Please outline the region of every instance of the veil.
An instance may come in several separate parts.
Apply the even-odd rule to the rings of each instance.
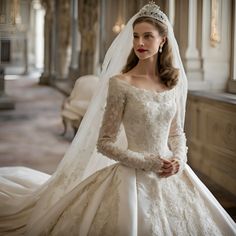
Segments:
[[[113,42],[107,52],[102,66],[102,70],[98,87],[95,92],[87,111],[83,119],[79,129],[72,143],[58,167],[56,171],[48,181],[39,189],[34,193],[34,197],[37,202],[33,210],[28,227],[30,229],[38,220],[44,216],[50,207],[54,205],[58,201],[86,178],[101,169],[114,163],[115,162],[96,152],[96,145],[104,111],[108,89],[109,79],[113,76],[120,73],[122,69],[125,65],[129,54],[132,48],[133,32],[133,23],[139,16],[139,12],[131,18],[123,29]],[[179,81],[176,87],[177,91],[177,103],[179,107],[179,119],[181,119],[182,126],[184,127],[185,107],[187,92],[187,81],[179,52],[178,45],[175,38],[172,27],[167,17],[165,15],[168,28],[168,38],[169,42],[172,46],[174,61],[174,66],[179,69],[180,74]],[[119,145],[126,145],[124,130],[118,138]]]

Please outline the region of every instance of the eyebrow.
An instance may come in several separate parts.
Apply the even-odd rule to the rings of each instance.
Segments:
[[[152,32],[145,32],[142,34],[152,34]],[[136,32],[132,33],[137,35],[139,33]]]

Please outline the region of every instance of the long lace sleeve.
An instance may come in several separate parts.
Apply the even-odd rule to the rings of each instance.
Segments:
[[[99,136],[97,144],[97,150],[104,155],[129,167],[145,170],[157,171],[162,167],[162,162],[160,158],[152,155],[146,156],[142,153],[136,152],[129,149],[123,149],[119,147],[115,144],[119,130],[121,124],[126,101],[126,97],[124,89],[116,80],[112,78],[109,83],[109,87],[107,99],[107,103],[103,119],[102,126],[100,130]]]
[[[168,142],[170,148],[173,153],[174,157],[175,158],[179,160],[180,167],[178,173],[181,173],[183,170],[187,161],[187,150],[185,133],[184,132],[180,122],[178,118],[178,109],[173,119],[171,124]]]

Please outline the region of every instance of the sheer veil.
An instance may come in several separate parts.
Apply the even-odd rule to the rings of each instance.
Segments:
[[[34,198],[37,202],[32,213],[28,227],[29,230],[41,218],[45,215],[48,209],[88,176],[94,173],[98,170],[114,163],[113,161],[97,153],[96,148],[96,144],[105,106],[109,79],[113,76],[120,73],[125,64],[126,64],[127,58],[132,48],[133,30],[132,25],[135,19],[139,16],[139,12],[131,18],[123,29],[113,42],[106,54],[103,65],[98,88],[93,97],[90,105],[85,115],[78,131],[70,147],[58,167],[56,171],[52,176],[39,190],[34,193]],[[178,45],[175,39],[172,27],[167,17],[165,15],[168,28],[168,36],[169,42],[172,46],[175,67],[180,69],[180,74],[179,81],[176,88],[177,90],[177,99],[180,112],[180,116],[179,116],[184,126],[185,107],[187,92],[187,80],[179,53]],[[118,141],[122,145],[126,144],[124,133],[123,131]]]
[[[172,27],[167,17],[159,10],[158,6],[151,2],[143,7],[140,11],[131,18],[123,29],[113,42],[106,54],[102,68],[99,84],[96,90],[78,131],[72,143],[54,174],[51,177],[44,173],[27,168],[21,167],[15,169],[1,168],[0,173],[0,232],[9,232],[9,235],[39,235],[46,226],[51,224],[50,214],[59,213],[68,199],[68,197],[73,197],[73,191],[76,187],[80,188],[85,182],[79,185],[82,181],[99,170],[113,164],[115,162],[97,152],[96,146],[105,107],[108,89],[109,79],[121,72],[127,61],[128,56],[132,48],[133,34],[133,22],[138,18],[142,16],[147,16],[159,19],[167,25],[168,29],[168,42],[172,47],[174,66],[179,69],[179,81],[175,88],[178,116],[180,122],[184,128],[185,111],[187,92],[187,80]],[[185,176],[200,193],[203,201],[206,201],[220,227],[227,232],[233,232],[236,236],[236,224],[211,193],[190,168],[187,163],[184,170]],[[121,126],[121,131],[116,144],[125,148],[127,144],[125,133]]]

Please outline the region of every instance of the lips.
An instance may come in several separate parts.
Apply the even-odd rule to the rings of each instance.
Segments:
[[[141,48],[137,50],[138,52],[142,53],[148,51],[146,50]]]

